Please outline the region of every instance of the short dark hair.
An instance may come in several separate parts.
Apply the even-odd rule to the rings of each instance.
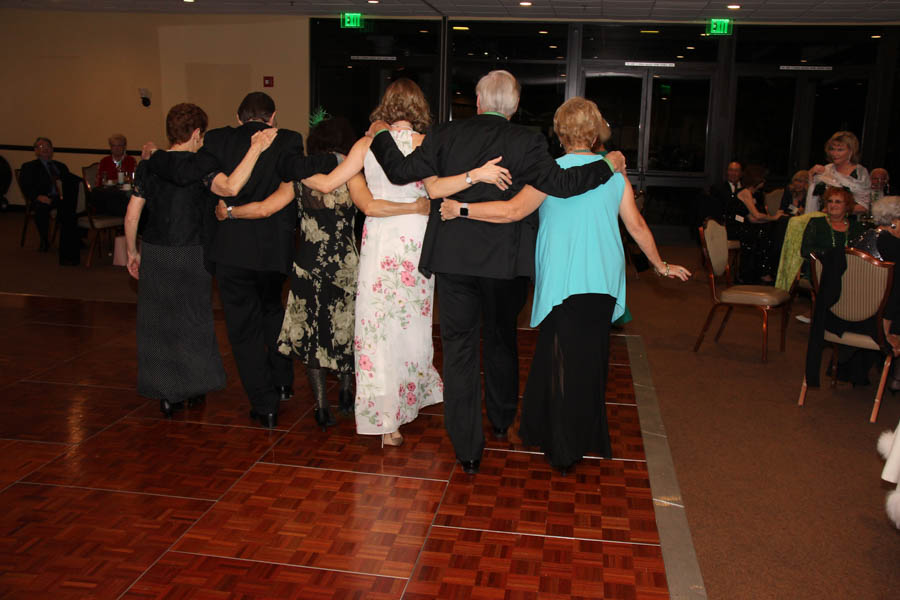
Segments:
[[[239,120],[243,123],[253,120],[259,120],[267,123],[275,112],[275,104],[272,98],[268,94],[261,92],[250,92],[243,100],[239,106],[237,112]]]
[[[183,143],[189,140],[194,130],[199,128],[202,135],[206,131],[208,124],[208,118],[204,110],[195,104],[187,103],[181,103],[172,107],[167,114],[166,123],[166,133],[170,144]]]
[[[321,122],[310,131],[307,141],[307,151],[309,155],[336,152],[347,155],[356,140],[356,136],[349,121],[343,117],[334,117]]]
[[[36,138],[33,144],[33,148],[36,148],[41,141],[47,142],[52,148],[53,144],[52,142],[49,138],[41,136]]]

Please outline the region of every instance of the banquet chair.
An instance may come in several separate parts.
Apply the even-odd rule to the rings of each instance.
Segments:
[[[14,175],[15,179],[25,203],[24,220],[20,243],[20,247],[24,247],[29,221],[34,220],[34,211],[33,202],[27,196],[21,186],[20,177],[21,169],[14,169]],[[58,235],[58,229],[55,218],[56,216],[56,209],[52,209],[50,214],[53,219],[53,224],[50,233],[50,245],[53,245]]]
[[[713,304],[693,349],[694,353],[698,351],[715,314],[720,309],[725,309],[725,314],[714,340],[718,341],[735,306],[749,306],[760,310],[762,318],[762,362],[767,362],[768,330],[769,313],[774,308],[782,308],[781,337],[780,351],[784,351],[787,324],[790,316],[791,292],[770,286],[754,285],[731,285],[731,280],[725,227],[713,219],[707,219],[703,226],[699,229],[704,261],[708,274]],[[724,276],[727,286],[717,290],[716,278]]]
[[[885,342],[883,314],[892,286],[894,263],[880,260],[858,249],[845,248],[846,269],[842,276],[840,297],[829,310],[839,318],[851,322],[862,322],[874,318],[875,336],[845,330],[841,335],[824,328],[824,341],[832,344],[831,371],[831,386],[835,387],[837,379],[837,346],[842,345],[856,348],[879,351],[886,355],[870,418],[872,424],[876,420],[893,357],[892,347]],[[818,290],[822,269],[822,262],[813,255],[811,271],[814,289]],[[807,381],[804,377],[798,402],[799,407],[804,405],[807,389]]]
[[[780,211],[781,200],[784,192],[784,188],[777,188],[770,191],[765,194],[765,203],[768,214],[772,215],[776,214],[779,209]]]
[[[79,217],[77,222],[79,227],[89,230],[89,249],[85,267],[90,267],[95,252],[102,252],[102,238],[107,237],[110,249],[114,248],[115,237],[124,226],[124,217],[100,214],[96,212],[92,196],[99,164],[96,162],[82,168],[83,177],[81,182],[84,187],[86,209],[84,214]]]

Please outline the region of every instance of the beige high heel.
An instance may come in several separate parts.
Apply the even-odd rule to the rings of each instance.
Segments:
[[[382,443],[382,447],[387,446],[398,447],[402,445],[404,441],[402,434],[398,431],[396,431],[388,434],[383,434],[381,437]]]

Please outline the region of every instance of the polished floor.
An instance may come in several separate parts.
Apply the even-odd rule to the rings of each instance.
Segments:
[[[478,476],[462,473],[444,428],[441,405],[431,407],[402,430],[406,440],[401,448],[382,448],[378,437],[356,435],[352,419],[343,418],[324,433],[314,425],[311,392],[298,368],[294,399],[283,403],[277,431],[262,430],[251,422],[221,321],[216,322],[229,388],[209,395],[206,404],[164,420],[155,402],[137,396],[134,304],[56,299],[0,293],[0,598],[198,598],[531,599],[670,598],[645,449],[626,337],[613,335],[608,404],[614,459],[587,458],[565,477],[551,469],[541,454],[519,444],[514,432],[507,443],[489,440]],[[525,329],[519,336],[523,386],[537,334]],[[436,338],[436,362],[440,366],[440,341]]]

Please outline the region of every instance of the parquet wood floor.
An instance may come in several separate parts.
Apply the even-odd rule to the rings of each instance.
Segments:
[[[301,366],[296,365],[295,397],[281,405],[278,429],[268,432],[251,420],[219,313],[217,328],[229,387],[209,394],[206,403],[163,419],[156,401],[137,396],[134,305],[0,295],[0,598],[259,599],[532,599],[668,598],[667,586],[625,339],[612,336],[607,411],[615,459],[588,456],[566,477],[552,470],[536,448],[521,445],[515,422],[506,441],[495,440],[484,417],[486,448],[478,476],[461,471],[444,427],[443,406],[430,406],[402,430],[404,446],[381,448],[379,436],[357,436],[352,417],[337,416],[338,424],[324,432],[313,422],[313,398]],[[538,333],[525,329],[518,338],[523,389]],[[337,383],[329,378],[329,398],[337,403]],[[435,364],[441,366],[441,347],[436,336]]]

